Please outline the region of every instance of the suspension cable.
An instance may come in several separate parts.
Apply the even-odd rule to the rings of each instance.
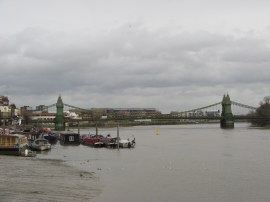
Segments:
[[[231,101],[232,104],[237,106],[242,107],[253,110],[256,110],[258,108],[256,107],[255,107],[243,104],[233,101]]]
[[[222,103],[220,102],[213,104],[203,107],[194,109],[181,112],[178,113],[185,113],[197,111],[201,110],[215,106],[219,105]]]

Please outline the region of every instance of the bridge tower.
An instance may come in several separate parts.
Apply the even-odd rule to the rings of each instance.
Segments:
[[[225,97],[225,95],[223,96],[222,105],[222,110],[220,124],[221,128],[234,128],[234,119],[231,108],[231,101],[229,96],[228,93]]]
[[[55,130],[60,131],[61,131],[65,130],[64,115],[64,104],[61,98],[61,96],[59,96],[57,101],[56,106],[57,110],[55,120]]]

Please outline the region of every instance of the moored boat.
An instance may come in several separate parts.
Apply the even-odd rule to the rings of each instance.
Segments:
[[[84,145],[91,146],[95,146],[95,143],[102,142],[100,141],[101,139],[101,135],[91,135],[87,136],[89,135],[86,135],[82,136],[81,144],[82,143]],[[96,147],[98,145],[97,143]]]
[[[22,151],[28,148],[28,143],[27,138],[23,135],[15,134],[11,134],[9,135],[0,135],[0,154],[9,155],[20,155]]]
[[[34,140],[31,145],[31,147],[33,150],[40,151],[50,150],[51,149],[51,145],[48,141],[48,140],[43,138],[39,138],[35,140]]]
[[[119,142],[119,147],[122,148],[133,148],[134,147],[136,143],[135,142],[135,138],[131,141],[128,139],[120,139]]]
[[[54,144],[56,143],[58,138],[57,139],[57,134],[54,132],[49,128],[42,128],[41,130],[40,128],[40,133],[42,134],[40,134],[43,138],[48,140],[50,144]]]
[[[28,149],[23,150],[20,154],[21,156],[30,157],[35,157],[36,156],[36,152]]]
[[[43,135],[44,139],[47,139],[48,140],[50,144],[55,144],[57,141],[57,135],[54,133],[44,133]]]
[[[60,133],[60,144],[65,145],[80,145],[80,135],[77,133],[72,132],[70,131],[66,131],[68,132],[64,132]]]
[[[116,137],[112,137],[108,136],[110,137],[106,137],[105,141],[106,147],[111,148],[116,148],[117,146],[117,138]]]

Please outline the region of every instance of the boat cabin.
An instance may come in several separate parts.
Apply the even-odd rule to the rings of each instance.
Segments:
[[[13,134],[9,135],[0,135],[0,154],[9,155],[20,155],[20,152],[25,148],[28,146],[28,142],[26,137],[23,135],[16,134]]]
[[[68,132],[63,132],[61,133],[60,134],[60,144],[67,145],[79,145],[80,143],[80,135],[78,133]]]

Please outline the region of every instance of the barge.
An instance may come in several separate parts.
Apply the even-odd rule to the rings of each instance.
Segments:
[[[21,155],[21,152],[28,148],[28,142],[27,138],[23,135],[15,134],[11,134],[9,135],[0,135],[0,154],[3,155]]]
[[[60,144],[63,145],[80,145],[80,134],[68,131],[66,132],[64,132],[60,133]]]

